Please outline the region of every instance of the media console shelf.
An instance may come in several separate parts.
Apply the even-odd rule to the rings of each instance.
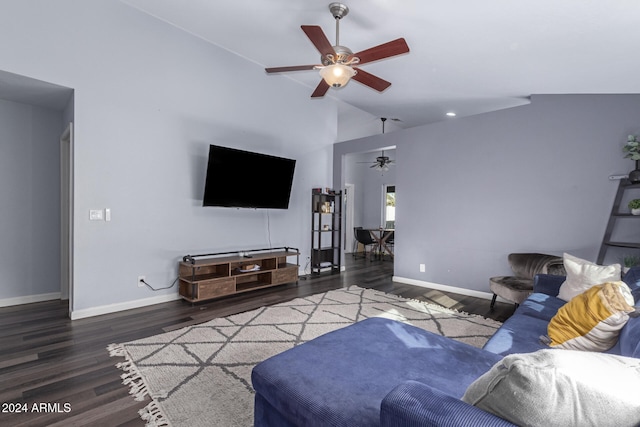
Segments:
[[[179,265],[179,293],[182,298],[192,303],[208,300],[225,296],[298,281],[299,258],[300,252],[295,248],[284,247],[272,249],[261,249],[242,251],[245,255],[241,256],[234,252],[219,253],[196,255],[185,255]],[[296,257],[295,265],[287,261],[291,257]],[[228,256],[232,253],[236,255]]]

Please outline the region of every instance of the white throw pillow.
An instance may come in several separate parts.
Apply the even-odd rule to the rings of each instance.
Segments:
[[[621,281],[621,264],[615,264],[603,266],[575,257],[564,252],[563,257],[564,266],[567,274],[566,279],[560,287],[558,297],[568,302],[574,297],[582,293],[595,285],[602,284],[606,282]]]
[[[610,427],[637,426],[640,422],[640,400],[637,396],[640,388],[640,359],[601,353],[556,349],[545,349],[532,353],[508,355],[470,385],[461,400],[520,426],[587,426]]]

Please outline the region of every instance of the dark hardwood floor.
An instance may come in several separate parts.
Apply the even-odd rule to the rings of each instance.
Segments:
[[[301,279],[298,285],[292,284],[252,292],[193,306],[181,300],[90,318],[72,321],[67,318],[68,307],[66,301],[55,301],[0,308],[0,385],[0,426],[140,426],[145,425],[136,412],[148,402],[137,402],[128,393],[128,387],[121,383],[121,371],[114,366],[123,359],[109,357],[106,347],[111,343],[121,343],[157,334],[263,306],[355,284],[402,296],[421,300],[503,321],[513,313],[515,306],[498,302],[494,311],[489,312],[489,301],[481,299],[392,282],[393,264],[388,261],[355,260],[348,254],[345,261],[348,270],[341,274],[308,276]]]

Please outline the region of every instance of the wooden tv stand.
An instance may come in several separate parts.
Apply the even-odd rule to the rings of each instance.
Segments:
[[[298,281],[299,251],[294,248],[276,248],[279,250],[255,250],[243,251],[247,256],[222,256],[230,253],[195,255],[186,255],[179,264],[179,293],[182,298],[192,303],[208,300],[225,296]],[[296,264],[286,262],[291,257],[296,257]],[[195,257],[204,257],[199,259]]]

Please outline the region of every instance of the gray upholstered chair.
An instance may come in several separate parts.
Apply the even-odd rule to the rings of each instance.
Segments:
[[[508,255],[508,261],[514,274],[513,276],[498,276],[490,278],[490,288],[494,295],[493,296],[490,307],[493,310],[497,296],[514,303],[518,306],[521,303],[533,292],[533,279],[536,274],[566,275],[563,263],[563,258],[558,256],[536,253],[513,253]]]

